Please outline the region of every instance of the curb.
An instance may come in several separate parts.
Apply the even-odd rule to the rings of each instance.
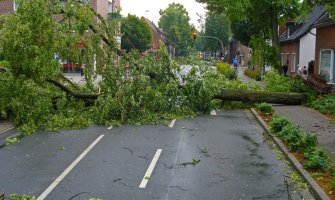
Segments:
[[[303,167],[299,161],[295,158],[293,154],[291,154],[285,145],[276,137],[270,134],[269,134],[275,143],[284,154],[294,167],[304,179],[310,186],[318,199],[323,200],[331,200],[328,196],[323,190],[314,180],[310,175]],[[270,132],[268,128],[267,129],[267,125],[264,121],[253,108],[250,108],[251,112],[261,125],[267,132],[268,133]]]
[[[15,132],[17,131],[13,132],[13,130],[15,130],[14,126],[13,128],[9,129],[5,131],[2,131],[0,134],[0,149],[6,146],[6,140],[10,138],[21,137],[22,137],[21,133]]]
[[[0,135],[12,130],[16,128],[13,126],[9,126],[9,127],[4,129],[0,131]]]

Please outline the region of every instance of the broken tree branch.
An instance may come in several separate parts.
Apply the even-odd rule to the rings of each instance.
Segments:
[[[78,99],[86,99],[95,100],[101,95],[99,94],[83,94],[75,92],[74,92],[62,84],[57,81],[53,80],[48,80],[46,81],[54,85],[59,88],[63,91],[69,96],[71,96]]]

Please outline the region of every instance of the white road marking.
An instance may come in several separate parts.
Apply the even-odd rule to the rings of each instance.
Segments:
[[[42,200],[46,198],[52,191],[67,175],[87,154],[104,136],[105,135],[100,135],[88,148],[84,150],[80,156],[68,166],[62,174],[58,177],[57,178],[42,194],[36,199],[38,200]]]
[[[139,188],[144,189],[146,186],[156,165],[162,151],[162,149],[157,149],[155,156],[154,156],[152,161],[144,176],[140,185],[139,184]]]
[[[169,125],[170,128],[173,128],[176,121],[176,119],[173,119]]]
[[[173,177],[175,171],[175,167],[177,163],[180,150],[180,149],[182,142],[183,138],[183,134],[180,134],[179,145],[178,143],[177,151],[174,162],[171,174],[171,177]],[[169,199],[169,195],[171,188],[171,182],[168,187],[168,192],[167,192],[165,200],[168,200]]]
[[[215,110],[212,110],[210,113],[211,116],[216,116],[217,114]]]
[[[107,128],[109,129],[107,130],[111,130],[113,127],[113,126],[111,126]]]

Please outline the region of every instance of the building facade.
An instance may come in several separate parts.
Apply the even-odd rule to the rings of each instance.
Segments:
[[[229,62],[232,63],[235,58],[237,58],[242,66],[247,66],[250,60],[251,54],[251,49],[248,47],[244,45],[239,41],[235,39],[231,39],[228,49],[227,48],[228,58]]]
[[[0,14],[2,14],[11,13],[15,11],[16,7],[15,2],[12,0],[3,0],[5,1],[1,1],[0,4]]]
[[[282,32],[280,38],[280,47],[281,65],[288,65],[288,75],[291,76],[295,75],[297,72],[297,66],[300,65],[301,67],[306,66],[306,67],[310,66],[310,63],[314,62],[315,58],[316,29],[313,27],[316,21],[320,19],[322,15],[327,11],[321,6],[316,6],[313,10],[307,17],[304,23],[300,24],[293,21],[286,22],[286,29],[283,33],[281,27],[280,32]]]
[[[159,50],[160,41],[163,41],[167,46],[168,44],[168,37],[166,33],[161,29],[156,26],[153,22],[148,19],[147,19],[144,17],[142,17],[149,26],[151,30],[153,36],[153,40],[151,48],[147,51],[152,52],[157,52],[158,48]]]
[[[331,84],[335,84],[335,21],[330,18],[328,13],[325,13],[323,17],[315,24],[316,30],[316,43],[315,58],[315,62],[314,73],[321,75],[327,82]]]

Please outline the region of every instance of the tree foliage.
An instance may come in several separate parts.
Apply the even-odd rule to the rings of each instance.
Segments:
[[[20,6],[16,13],[8,16],[4,25],[0,32],[0,52],[7,61],[2,62],[0,73],[0,117],[10,117],[21,132],[27,135],[36,131],[40,128],[51,131],[68,128],[79,128],[88,126],[92,123],[107,125],[117,125],[123,123],[157,123],[163,119],[179,116],[187,116],[208,110],[212,107],[211,99],[217,93],[225,78],[205,68],[193,69],[188,75],[179,75],[179,65],[169,59],[166,47],[162,44],[157,55],[140,54],[137,50],[118,57],[119,51],[115,40],[116,24],[107,22],[88,5],[75,0],[69,0],[62,4],[47,0],[36,0],[32,1],[18,0]],[[85,80],[85,85],[77,85],[64,78],[59,60],[55,59],[55,54],[61,59],[68,59],[84,68]],[[103,76],[98,85],[93,83],[96,75]]]
[[[247,28],[250,30],[258,30],[254,36],[256,38],[263,38],[263,40],[271,39],[274,47],[272,51],[278,51],[279,42],[278,29],[278,25],[282,22],[289,18],[293,18],[297,13],[299,6],[299,0],[197,0],[198,2],[207,3],[209,9],[213,11],[220,12],[225,12],[229,16],[230,20],[236,23],[242,21],[250,20],[250,23],[247,24],[252,26]],[[279,60],[279,54],[273,59],[275,59],[272,63],[276,64],[275,66],[279,68],[278,62]]]
[[[210,36],[218,38],[222,41],[224,46],[228,45],[229,35],[229,23],[228,19],[224,13],[219,14],[209,13],[206,18],[204,36]],[[221,45],[217,40],[208,38],[204,38],[206,42],[205,41],[205,46],[207,50],[210,50],[214,51],[219,50],[221,51]]]
[[[111,59],[116,53],[116,42],[110,38],[116,32],[111,30],[112,26],[97,20],[102,17],[97,15],[91,7],[74,0],[70,0],[63,4],[51,2],[47,0],[38,0],[32,1],[18,0],[17,2],[20,6],[15,14],[8,15],[2,29],[0,31],[0,53],[8,63],[5,70],[0,75],[0,89],[1,93],[0,102],[1,117],[11,117],[19,130],[26,134],[34,132],[40,127],[52,130],[56,127],[81,127],[89,125],[89,119],[81,120],[85,114],[84,103],[73,98],[48,81],[52,80],[64,84],[65,88],[88,93],[95,92],[92,84],[93,76],[93,66],[92,57],[98,57],[96,61],[99,73],[103,72],[110,65],[114,63]],[[81,87],[63,83],[60,79],[62,75],[61,64],[55,58],[55,54],[61,59],[69,59],[85,68],[86,85]],[[67,121],[67,125],[52,124],[53,120],[62,123]],[[102,37],[108,45],[102,45]],[[80,41],[85,46],[77,46]]]
[[[126,49],[128,51],[135,48],[141,52],[143,52],[151,47],[153,38],[152,32],[149,25],[146,23],[144,19],[141,19],[134,15],[132,15],[128,14],[128,16],[122,19],[121,24],[122,40],[121,45],[122,49]]]
[[[30,1],[22,0],[17,0],[20,6],[15,14],[8,15],[3,26],[0,30],[0,52],[6,61],[1,61],[0,76],[0,117],[7,117],[11,118],[20,131],[26,135],[42,130],[55,131],[61,129],[86,127],[93,123],[105,125],[134,124],[154,124],[166,119],[193,115],[210,110],[214,105],[212,99],[219,93],[222,87],[235,87],[241,89],[241,84],[229,83],[225,77],[211,70],[209,66],[202,66],[201,61],[191,62],[203,67],[195,67],[187,74],[181,74],[179,65],[170,59],[165,46],[162,43],[157,55],[142,54],[135,50],[122,55],[115,40],[115,35],[119,29],[116,23],[106,21],[103,17],[96,13],[89,5],[76,0],[67,0],[63,5],[59,1],[39,0]],[[68,59],[84,69],[85,85],[74,84],[63,76],[60,60]],[[98,84],[94,83],[96,75],[102,77]],[[243,88],[252,88],[250,84]]]
[[[170,44],[176,47],[177,52],[177,56],[183,56],[187,55],[188,47],[192,47],[192,32],[193,28],[190,24],[190,18],[184,6],[178,3],[172,3],[164,10],[160,10],[160,14],[161,16],[159,20],[159,27],[163,29],[167,33]]]
[[[252,23],[249,19],[244,19],[246,20],[233,20],[229,23],[231,23],[230,29],[231,27],[231,31],[235,39],[236,39],[246,46],[249,46],[253,35],[259,35],[260,33],[259,29],[255,28]]]
[[[334,17],[335,15],[335,1],[329,0],[304,0],[303,2],[307,7],[311,8],[316,5],[321,5],[326,6],[327,9],[330,14],[330,17],[331,15],[332,19],[335,19]]]

